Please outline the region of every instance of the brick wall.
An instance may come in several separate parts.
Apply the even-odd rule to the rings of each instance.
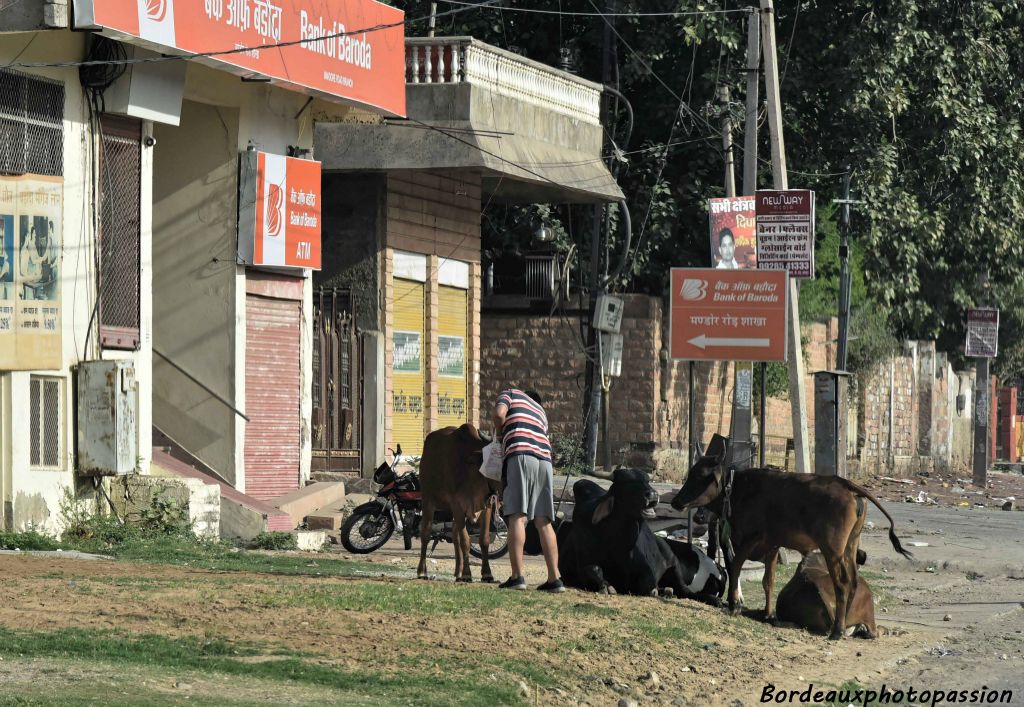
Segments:
[[[904,471],[969,464],[969,410],[962,418],[955,413],[956,396],[961,385],[946,356],[935,351],[934,342],[908,342],[890,359],[879,364],[873,372],[850,384],[850,475],[893,470]],[[628,295],[621,329],[626,338],[621,377],[612,385],[610,435],[615,463],[670,463],[684,466],[688,442],[689,364],[667,359],[667,320],[661,300],[639,295]],[[489,419],[495,397],[507,385],[536,387],[545,397],[553,434],[581,437],[585,359],[580,350],[579,314],[567,318],[521,313],[484,312],[481,327],[481,420]],[[729,436],[735,371],[732,363],[700,363],[694,365],[695,414],[698,438],[706,443],[715,432]],[[808,427],[813,455],[814,415],[813,372],[834,368],[838,327],[834,321],[804,325],[802,333],[805,360]],[[794,469],[791,407],[788,399],[767,399],[766,462]],[[677,450],[675,461],[669,462],[663,452]],[[757,436],[762,422],[755,417],[752,425]]]

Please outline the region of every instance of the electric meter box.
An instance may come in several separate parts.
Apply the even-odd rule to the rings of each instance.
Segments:
[[[594,313],[593,328],[599,331],[610,333],[619,333],[622,319],[624,304],[623,299],[611,295],[603,294],[597,297]]]
[[[137,430],[138,386],[133,362],[129,360],[84,361],[77,368],[77,398],[78,474],[85,476],[113,476],[134,473],[137,465]]]

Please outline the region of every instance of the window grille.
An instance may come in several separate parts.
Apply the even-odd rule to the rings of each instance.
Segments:
[[[32,467],[47,469],[61,469],[63,457],[63,379],[57,378],[32,376],[30,380],[30,463]]]
[[[65,90],[63,83],[10,70],[0,70],[0,173],[11,174],[27,173],[57,176],[63,176],[63,129]]]
[[[101,345],[107,348],[134,349],[139,346],[141,198],[140,191],[141,169],[141,120],[104,115],[101,119],[102,143],[99,179],[99,190],[102,210],[101,231],[101,270],[100,335]]]

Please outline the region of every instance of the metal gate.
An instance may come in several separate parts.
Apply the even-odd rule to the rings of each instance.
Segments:
[[[360,422],[362,406],[361,349],[355,323],[353,298],[350,289],[318,288],[314,294],[314,324],[312,394],[312,471],[340,471],[359,473],[361,466]]]

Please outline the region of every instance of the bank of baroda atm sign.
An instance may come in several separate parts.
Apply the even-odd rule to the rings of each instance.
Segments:
[[[261,267],[320,270],[321,264],[321,166],[319,162],[247,150],[241,157],[239,185],[240,190],[239,205],[238,257],[240,263]]]

